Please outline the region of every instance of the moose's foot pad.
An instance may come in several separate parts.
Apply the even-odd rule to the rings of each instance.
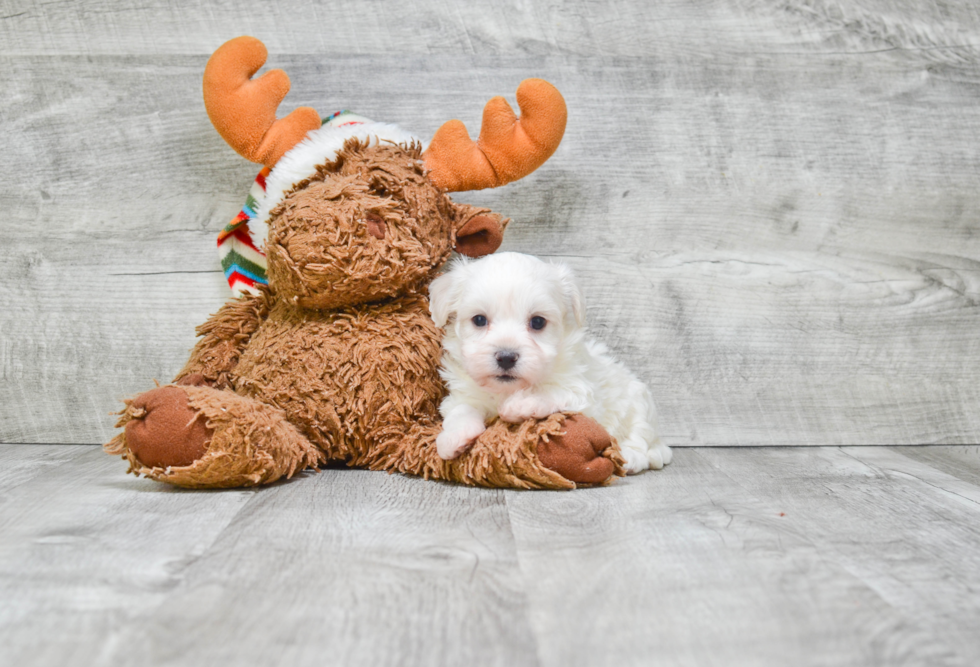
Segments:
[[[163,386],[136,396],[127,408],[131,419],[125,424],[125,437],[129,450],[143,466],[165,468],[175,466],[188,466],[205,455],[213,432],[207,425],[204,415],[190,406],[187,394],[176,386]]]
[[[226,488],[266,484],[325,461],[323,452],[310,443],[286,418],[282,410],[249,398],[207,386],[170,385],[149,391],[128,401],[117,426],[126,429],[103,447],[108,453],[121,455],[129,461],[131,472],[174,485],[192,488]]]
[[[573,414],[565,418],[561,432],[539,443],[537,451],[538,458],[545,467],[556,472],[579,485],[597,485],[609,482],[615,476],[622,476],[624,472],[624,461],[618,449],[605,429],[594,420],[581,414]]]

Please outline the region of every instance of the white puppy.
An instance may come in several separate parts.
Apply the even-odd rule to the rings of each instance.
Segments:
[[[532,256],[515,253],[497,253],[475,261],[460,259],[430,285],[430,309],[435,323],[445,329],[441,374],[450,390],[440,407],[444,429],[437,439],[438,454],[445,459],[457,458],[485,429],[486,422],[498,416],[507,422],[521,422],[528,418],[542,418],[557,412],[581,412],[599,422],[618,443],[627,462],[627,472],[636,473],[649,468],[659,469],[671,461],[671,450],[660,442],[656,427],[656,410],[647,387],[623,365],[611,357],[605,344],[585,339],[583,298],[570,270],[564,265],[546,263]]]

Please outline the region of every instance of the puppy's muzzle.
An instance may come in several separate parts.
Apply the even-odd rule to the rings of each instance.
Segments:
[[[498,366],[504,371],[511,370],[516,364],[519,358],[518,353],[511,350],[500,350],[495,353],[495,358]]]

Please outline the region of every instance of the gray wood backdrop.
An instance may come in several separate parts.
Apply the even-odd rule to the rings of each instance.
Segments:
[[[980,10],[974,0],[721,0],[524,2],[443,0],[314,4],[108,0],[71,3],[0,1],[0,146],[4,168],[0,191],[0,443],[97,443],[109,439],[119,399],[174,376],[194,341],[193,329],[228,296],[214,249],[215,233],[238,211],[256,168],[234,154],[211,128],[201,102],[200,79],[207,56],[224,41],[240,34],[256,34],[270,47],[270,65],[286,69],[294,83],[283,109],[309,103],[325,114],[343,107],[430,136],[443,121],[458,116],[476,133],[483,104],[494,94],[512,95],[522,77],[539,76],[557,84],[571,111],[564,143],[535,175],[500,190],[458,195],[459,200],[489,205],[514,219],[504,248],[564,259],[577,269],[586,288],[591,328],[653,386],[669,445],[971,444],[980,440],[980,219]]]

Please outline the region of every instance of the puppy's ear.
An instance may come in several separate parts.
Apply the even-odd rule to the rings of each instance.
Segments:
[[[585,310],[584,297],[571,269],[565,265],[559,264],[557,267],[563,300],[568,313],[571,315],[575,323],[578,327],[582,327],[585,322]]]
[[[436,278],[429,286],[429,308],[434,323],[439,327],[444,327],[455,310],[458,291],[456,276],[451,268],[448,272]]]

